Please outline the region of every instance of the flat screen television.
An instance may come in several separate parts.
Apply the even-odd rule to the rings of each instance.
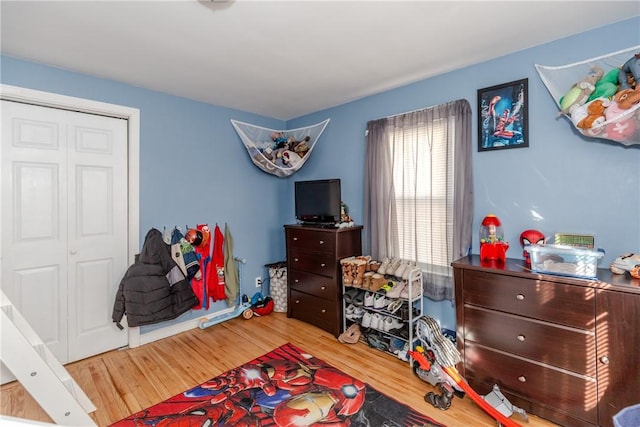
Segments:
[[[302,181],[295,181],[295,216],[298,221],[304,224],[319,225],[334,225],[340,222],[341,214],[341,183],[340,179],[326,179],[322,180]]]

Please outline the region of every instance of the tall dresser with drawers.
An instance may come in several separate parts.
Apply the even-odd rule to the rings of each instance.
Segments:
[[[528,272],[522,260],[507,259],[506,263],[484,265],[476,255],[452,262],[454,269],[458,348],[464,358],[458,369],[478,394],[487,394],[495,383],[514,405],[564,426],[613,426],[612,418],[619,410],[640,402],[640,281],[625,275],[614,275],[607,269],[599,269],[597,279],[581,279]]]
[[[337,337],[342,331],[342,291],[340,259],[355,255],[362,255],[361,235],[362,225],[346,228],[327,228],[302,225],[285,225],[287,261],[287,317],[295,318],[314,325],[331,333]]]

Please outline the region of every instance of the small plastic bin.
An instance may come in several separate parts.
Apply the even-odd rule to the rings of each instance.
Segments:
[[[549,245],[529,245],[524,248],[530,254],[531,264],[531,270],[535,272],[582,278],[596,278],[598,261],[605,255],[602,251],[595,250],[562,245]]]
[[[637,404],[624,408],[613,417],[614,427],[636,427],[640,426],[640,404]]]

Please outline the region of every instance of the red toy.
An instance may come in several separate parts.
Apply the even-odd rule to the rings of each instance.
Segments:
[[[506,253],[509,247],[508,243],[504,241],[504,236],[500,220],[494,214],[489,214],[483,220],[480,229],[480,256],[481,260],[495,260],[505,262],[506,260]]]
[[[520,243],[523,248],[528,245],[534,244],[541,245],[545,244],[546,240],[545,235],[541,232],[537,230],[530,229],[522,232],[520,236]],[[523,255],[526,265],[530,267],[530,256],[529,251],[523,250]]]

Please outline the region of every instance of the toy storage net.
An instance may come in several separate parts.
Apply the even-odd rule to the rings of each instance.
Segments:
[[[287,177],[298,171],[309,158],[313,149],[328,123],[329,119],[311,126],[289,130],[274,130],[238,121],[232,119],[231,122],[242,141],[253,163],[265,172],[281,177]]]
[[[534,65],[540,77],[564,116],[568,118],[579,132],[588,137],[608,139],[625,145],[640,144],[640,82],[636,82],[635,91],[632,87],[625,94],[618,84],[619,69],[640,51],[639,45],[605,55],[566,65],[556,66]],[[595,85],[595,89],[589,96],[586,103],[575,105],[566,114],[561,111],[567,102],[563,97],[569,97],[572,89],[592,71],[596,67],[600,67],[603,73]],[[617,100],[624,95],[634,97],[635,101],[618,104]],[[588,116],[590,122],[582,122]],[[621,108],[626,105],[630,108]]]

